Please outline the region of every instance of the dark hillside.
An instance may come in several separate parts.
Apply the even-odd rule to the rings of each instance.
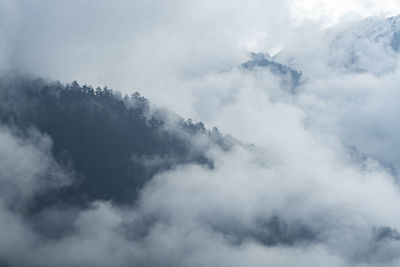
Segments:
[[[33,128],[49,136],[53,142],[52,152],[54,157],[61,166],[72,169],[75,174],[73,184],[56,192],[49,192],[37,197],[34,208],[67,202],[80,203],[96,200],[111,200],[118,203],[129,203],[135,200],[141,187],[158,172],[172,168],[178,164],[196,163],[213,168],[213,162],[206,154],[208,149],[215,145],[224,150],[229,150],[232,143],[231,139],[223,137],[215,127],[212,131],[206,129],[202,123],[195,124],[190,120],[184,120],[165,111],[151,109],[148,101],[137,93],[124,97],[107,88],[94,89],[89,86],[81,86],[76,82],[66,85],[56,82],[48,82],[42,79],[31,79],[18,77],[18,79],[4,79],[0,81],[0,118],[3,123],[14,128],[21,135],[27,134]],[[170,116],[177,117],[177,122],[169,124],[166,118]],[[203,141],[199,144],[198,139]]]

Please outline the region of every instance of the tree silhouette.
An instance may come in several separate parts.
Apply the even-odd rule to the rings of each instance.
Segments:
[[[212,145],[228,151],[234,142],[232,138],[222,136],[216,128],[211,131],[207,130],[203,123],[194,123],[190,120],[179,119],[173,130],[166,126],[166,117],[175,115],[159,110],[151,110],[148,100],[136,93],[124,98],[106,87],[93,89],[90,85],[81,86],[75,81],[65,86],[58,82],[51,83],[41,79],[31,79],[23,77],[18,77],[11,81],[0,80],[0,118],[2,122],[16,128],[22,135],[33,127],[37,128],[40,132],[49,135],[53,141],[52,154],[59,164],[73,168],[75,175],[72,185],[55,191],[46,192],[36,196],[32,209],[36,210],[46,206],[65,203],[83,204],[96,199],[109,200],[119,203],[131,203],[137,198],[137,194],[141,187],[158,172],[172,168],[178,164],[196,163],[212,168],[214,162],[205,154]],[[194,140],[200,136],[208,140],[206,146],[198,146]],[[146,161],[157,158],[150,166]]]

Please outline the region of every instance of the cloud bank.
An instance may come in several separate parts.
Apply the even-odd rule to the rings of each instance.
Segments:
[[[134,201],[122,204],[112,198],[93,197],[81,205],[72,202],[49,204],[38,211],[31,208],[38,193],[64,189],[76,178],[78,168],[64,163],[56,155],[58,140],[35,124],[27,133],[18,133],[18,123],[3,124],[0,133],[0,225],[8,230],[0,232],[0,266],[332,266],[399,266],[400,233],[398,172],[400,159],[397,123],[398,105],[398,18],[385,19],[383,15],[394,14],[398,3],[387,1],[388,10],[376,9],[378,2],[358,1],[345,6],[340,2],[332,10],[325,1],[307,1],[300,5],[289,1],[237,1],[219,2],[175,1],[164,3],[152,1],[121,1],[117,4],[106,1],[57,2],[2,1],[6,16],[1,16],[1,66],[6,72],[12,70],[69,81],[75,80],[117,88],[129,94],[138,89],[155,104],[219,129],[241,141],[227,151],[211,142],[202,152],[213,166],[190,160],[178,163],[151,176],[138,190]],[[262,65],[247,70],[241,64],[249,60],[248,51],[270,53],[266,58],[302,73],[296,88],[289,88],[280,74]],[[168,158],[154,154],[130,157],[132,161],[151,168]],[[182,134],[172,116],[164,115],[169,132]],[[205,136],[189,136],[190,146],[203,148]],[[307,12],[317,7],[317,17]],[[22,110],[23,104],[17,104],[14,109]],[[3,107],[9,100],[2,96]],[[377,17],[364,19],[367,14]]]

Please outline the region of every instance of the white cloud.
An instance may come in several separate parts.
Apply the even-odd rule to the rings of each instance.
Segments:
[[[300,1],[292,0],[290,5],[293,16],[299,21],[307,19],[323,22],[324,26],[332,26],[344,20],[352,21],[370,16],[393,16],[398,14],[400,9],[400,3],[395,0],[385,0],[381,1],[367,0],[356,0],[350,1],[340,0],[336,1],[322,0],[304,0]]]
[[[16,69],[67,81],[75,80],[108,86],[128,92],[137,89],[154,103],[167,107],[184,116],[203,121],[257,147],[251,152],[239,148],[231,153],[214,152],[217,166],[212,170],[190,165],[161,174],[145,187],[137,207],[118,207],[109,203],[97,202],[85,209],[73,211],[75,232],[57,242],[50,242],[35,235],[21,217],[4,206],[0,210],[0,222],[12,222],[12,228],[0,238],[0,246],[8,257],[16,251],[26,253],[23,259],[41,266],[54,266],[62,262],[68,265],[124,265],[131,263],[153,266],[263,266],[267,263],[274,266],[318,266],[397,265],[399,244],[394,241],[375,241],[373,235],[373,227],[388,226],[400,229],[399,216],[396,210],[400,203],[396,172],[391,173],[389,167],[397,169],[400,161],[398,119],[399,83],[398,55],[387,46],[387,38],[377,42],[371,25],[376,25],[377,19],[360,22],[348,22],[371,15],[387,16],[394,13],[400,6],[396,1],[291,1],[169,1],[120,1],[117,5],[108,1],[47,1],[37,2],[20,0],[15,3],[1,1],[9,6],[10,14],[21,14],[17,22],[13,16],[0,18],[7,25],[1,28],[3,52],[1,58]],[[59,172],[49,154],[50,140],[42,136],[37,143],[44,146],[39,148],[30,143],[22,143],[7,132],[0,132],[1,156],[7,159],[0,164],[0,181],[15,182],[15,188],[34,188],[36,174],[51,168]],[[277,213],[290,225],[304,224],[319,235],[311,244],[265,246],[254,236],[261,228],[257,220],[266,220]],[[235,67],[246,60],[248,49],[260,49],[271,52],[280,50],[277,59],[303,72],[303,83],[294,95],[283,87],[278,78],[262,68],[252,72]],[[23,158],[22,169],[15,166],[16,158]],[[239,244],[233,243],[236,235],[245,237]],[[129,236],[124,227],[133,228],[133,237]],[[28,245],[20,244],[21,236],[26,236]],[[334,28],[320,29],[338,23]],[[40,246],[30,247],[36,241]]]

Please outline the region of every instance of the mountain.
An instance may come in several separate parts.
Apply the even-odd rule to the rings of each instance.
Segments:
[[[361,21],[337,26],[326,31],[325,39],[327,40],[330,57],[330,62],[333,66],[346,68],[347,70],[359,72],[371,72],[377,74],[383,74],[394,70],[397,66],[397,61],[399,57],[400,39],[400,16],[391,17],[386,19],[368,18]]]
[[[400,15],[392,17],[388,18],[382,21],[378,21],[371,19],[367,19],[360,23],[358,30],[359,30],[359,37],[368,39],[378,43],[381,42],[386,46],[391,48],[398,53],[400,46]]]
[[[300,69],[306,81],[312,76],[326,77],[329,72],[349,73],[371,73],[375,75],[381,75],[395,71],[398,66],[398,61],[400,54],[400,15],[392,17],[388,18],[372,17],[361,20],[338,24],[323,30],[304,29],[299,28],[305,32],[292,40],[291,45],[275,54],[273,58],[265,57],[268,60],[272,60],[293,69]],[[301,37],[307,34],[307,38]]]
[[[299,84],[302,73],[278,62],[273,60],[269,54],[260,52],[258,53],[250,53],[251,59],[246,62],[241,64],[241,68],[249,70],[254,70],[258,68],[266,69],[279,78],[281,83],[284,87],[288,87],[293,91]]]
[[[37,131],[42,135],[48,136],[52,142],[50,154],[62,168],[67,169],[73,178],[69,185],[36,194],[29,207],[32,212],[48,206],[69,204],[80,205],[97,200],[108,200],[117,203],[132,203],[143,185],[158,173],[183,164],[195,163],[213,168],[213,160],[207,154],[212,147],[225,151],[230,150],[235,142],[231,137],[222,135],[216,127],[209,131],[202,123],[193,123],[167,111],[151,107],[149,101],[137,93],[123,97],[118,92],[114,92],[106,87],[94,89],[90,86],[81,86],[75,81],[70,84],[64,85],[58,82],[50,82],[45,80],[22,77],[0,79],[0,121],[2,125],[11,128],[14,134],[24,139],[30,138],[33,131]]]

